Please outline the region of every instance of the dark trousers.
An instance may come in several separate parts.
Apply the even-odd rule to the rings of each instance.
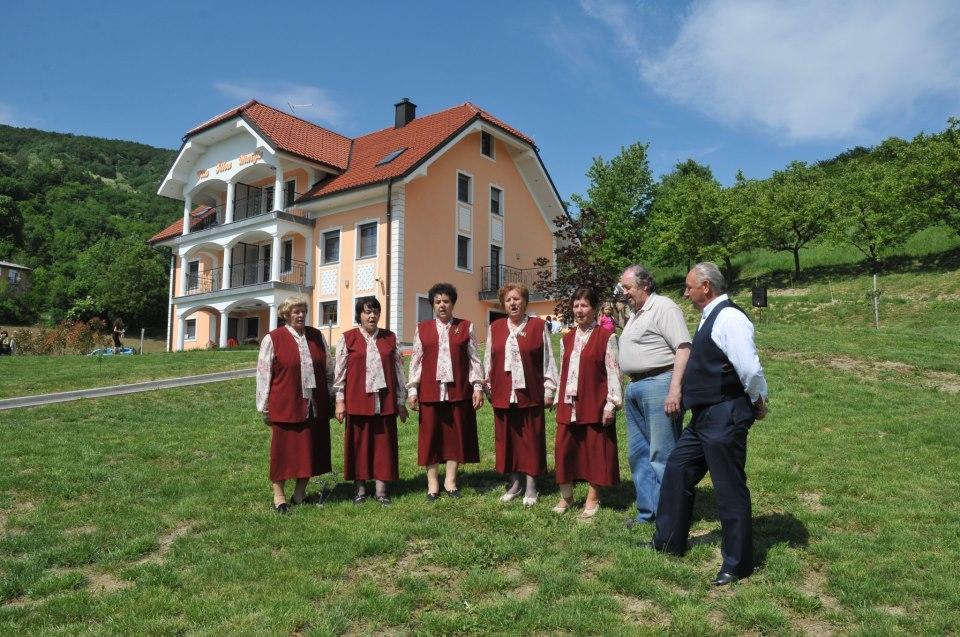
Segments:
[[[657,513],[654,543],[658,549],[679,555],[686,551],[695,495],[695,487],[709,470],[713,482],[714,494],[722,529],[722,570],[744,578],[753,571],[751,502],[745,472],[747,433],[755,418],[755,410],[746,396],[693,410],[693,417],[690,424],[682,433],[666,464]]]

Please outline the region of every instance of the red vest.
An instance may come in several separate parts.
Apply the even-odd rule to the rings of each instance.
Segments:
[[[270,421],[281,423],[300,423],[306,421],[310,402],[302,396],[301,381],[300,352],[295,339],[286,327],[280,327],[268,333],[274,348],[274,356],[271,369],[271,379],[267,407]],[[329,395],[326,372],[327,353],[320,330],[310,327],[305,327],[305,336],[313,364],[317,387],[313,391],[313,401],[318,420],[324,422],[329,421]]]
[[[368,394],[366,390],[366,341],[359,327],[345,332],[343,336],[347,352],[347,368],[344,395],[348,415],[369,416],[375,415],[375,402],[373,394]],[[396,349],[396,337],[390,330],[379,329],[376,338],[376,345],[380,355],[387,387],[379,391],[380,401],[380,415],[392,415],[396,413],[396,387],[397,381],[394,360]]]
[[[453,371],[453,383],[447,385],[447,399],[451,402],[466,400],[472,396],[472,386],[469,381],[470,357],[469,359],[470,321],[453,318],[449,330],[450,355]],[[434,319],[418,323],[418,333],[423,351],[423,355],[419,389],[418,393],[420,402],[431,403],[440,402],[440,386],[436,379],[436,371],[439,352],[439,336]]]
[[[522,331],[523,335],[518,334],[517,338],[525,379],[525,389],[516,389],[517,406],[523,408],[544,405],[544,369],[543,365],[544,351],[543,338],[545,326],[544,321],[535,317],[530,317]],[[504,371],[505,345],[509,329],[508,325],[509,317],[495,321],[490,325],[491,335],[491,367],[490,371],[491,403],[493,407],[504,409],[510,407],[511,382],[511,373]]]
[[[576,408],[577,416],[576,424],[601,424],[608,391],[605,357],[607,345],[612,331],[597,325],[580,353],[577,388]],[[571,405],[566,403],[565,396],[570,360],[574,346],[575,328],[563,337],[564,353],[563,357],[556,417],[558,423],[571,424]]]

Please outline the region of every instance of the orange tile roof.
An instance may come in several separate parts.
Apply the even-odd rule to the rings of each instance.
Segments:
[[[416,118],[401,128],[386,128],[355,139],[348,169],[340,175],[328,179],[317,185],[305,194],[300,200],[317,198],[353,188],[385,181],[405,174],[426,159],[443,144],[475,119],[482,119],[535,146],[532,139],[476,106],[468,102],[461,105],[436,113]],[[380,166],[376,164],[390,153],[404,148],[408,149],[390,163]]]
[[[153,244],[171,238],[178,236],[182,234],[183,219],[182,217],[150,238],[147,242]],[[190,227],[193,232],[215,208],[205,205],[198,205],[190,214],[191,218]]]
[[[184,140],[196,134],[235,117],[242,117],[248,121],[279,149],[319,163],[325,164],[340,170],[346,169],[349,159],[351,142],[349,138],[307,121],[268,106],[254,100],[249,101],[209,120],[190,130],[185,136]]]

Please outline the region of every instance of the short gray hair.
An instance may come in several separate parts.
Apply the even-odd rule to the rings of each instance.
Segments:
[[[304,311],[308,311],[308,302],[303,296],[289,296],[280,305],[277,310],[277,315],[285,321],[289,321],[292,310],[297,307],[302,306]]]
[[[705,281],[709,282],[712,291],[719,295],[726,292],[726,284],[724,276],[718,266],[714,262],[705,261],[696,264],[692,270],[700,283]]]
[[[651,293],[656,292],[656,284],[653,275],[649,272],[640,264],[633,264],[624,269],[624,273],[631,273],[634,277],[636,282],[639,286],[648,288]]]

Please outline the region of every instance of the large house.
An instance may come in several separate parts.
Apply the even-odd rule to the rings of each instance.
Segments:
[[[415,105],[405,99],[395,105],[394,126],[352,139],[253,100],[217,116],[189,131],[158,193],[184,202],[183,217],[151,238],[151,244],[172,248],[167,349],[180,350],[258,340],[278,323],[277,308],[285,297],[298,293],[309,299],[308,324],[322,328],[334,341],[354,324],[354,299],[375,294],[383,306],[381,324],[396,332],[401,343],[413,341],[416,322],[432,315],[425,293],[438,280],[453,283],[460,293],[455,314],[475,322],[480,339],[490,321],[500,316],[496,291],[506,281],[534,282],[551,271],[535,268],[536,258],[554,259],[554,220],[566,211],[531,138],[470,103],[417,118]],[[554,303],[531,289],[531,313],[550,314]]]

